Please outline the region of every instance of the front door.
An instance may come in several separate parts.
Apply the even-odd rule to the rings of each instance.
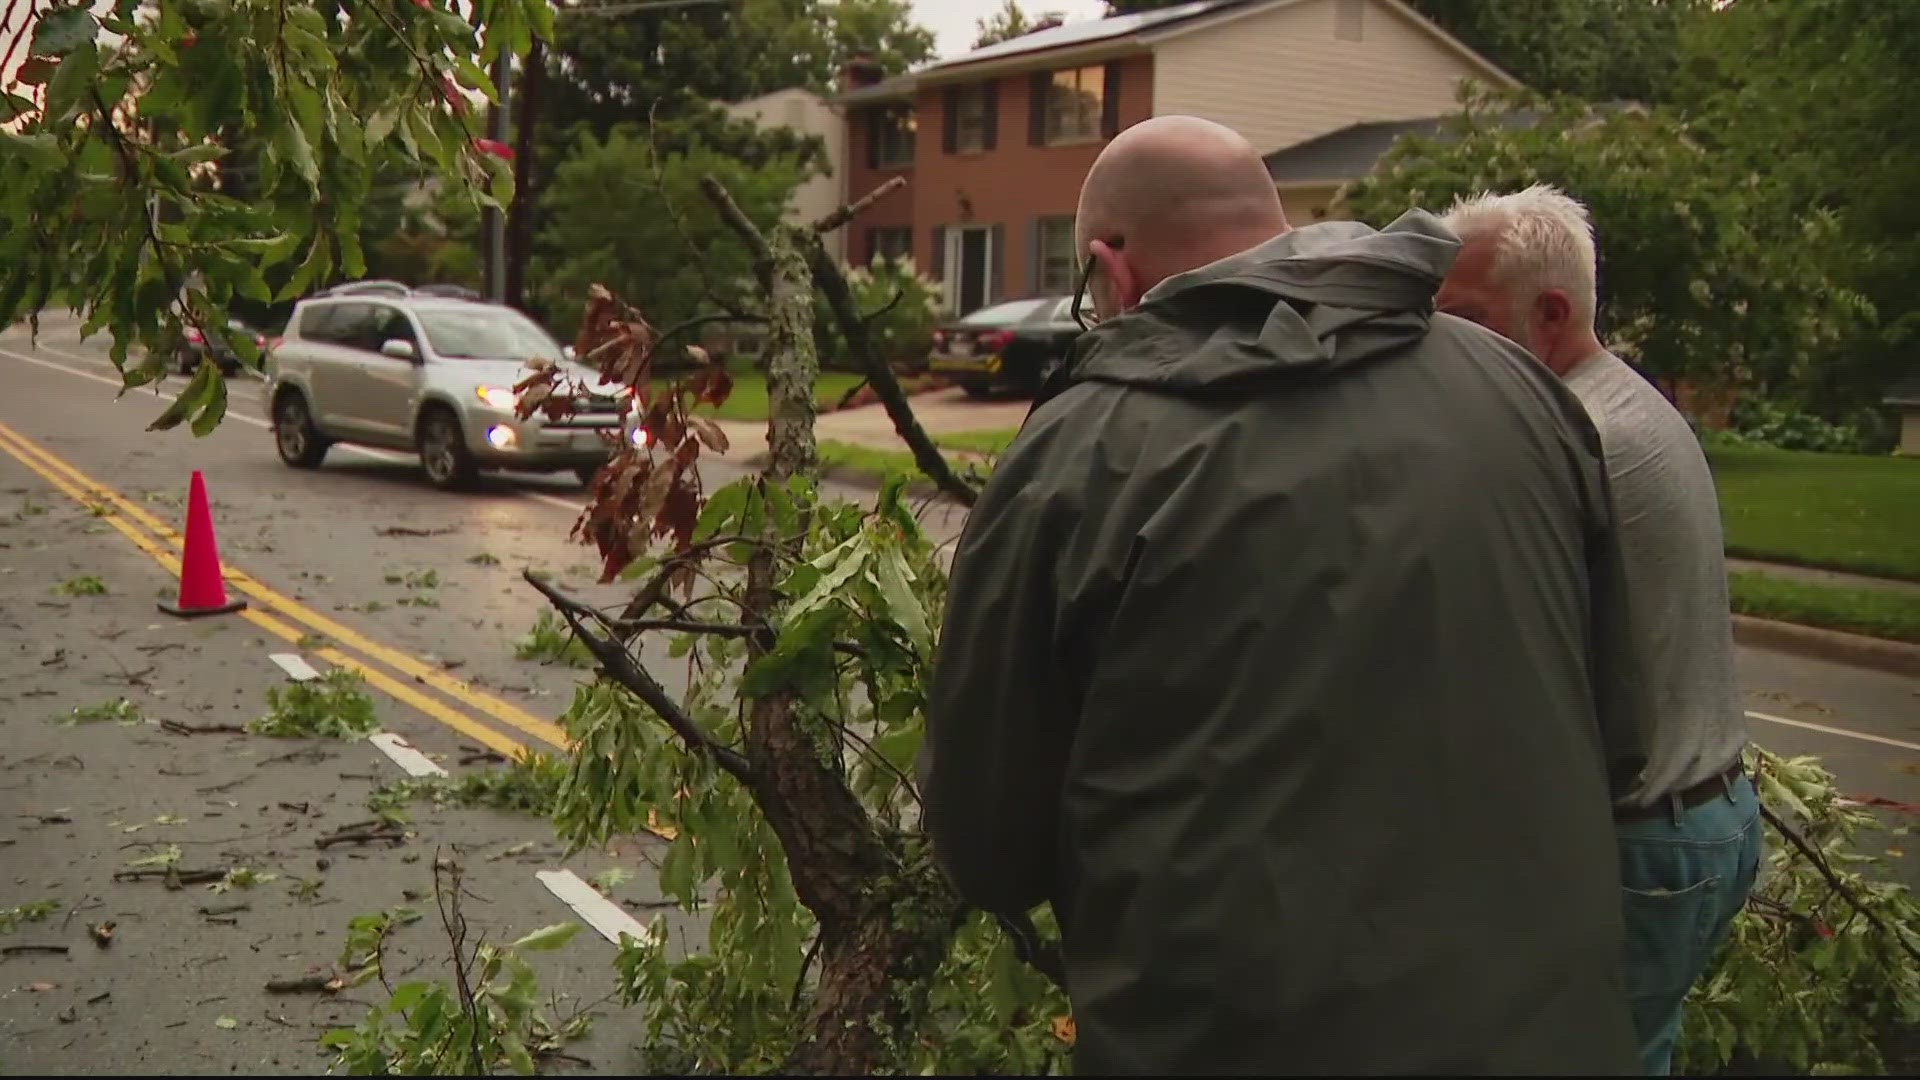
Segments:
[[[962,227],[948,230],[946,266],[951,268],[950,300],[957,315],[965,315],[990,303],[994,290],[993,269],[995,258],[992,230],[987,227]]]

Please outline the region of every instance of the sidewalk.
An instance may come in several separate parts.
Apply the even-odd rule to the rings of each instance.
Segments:
[[[1756,560],[1727,557],[1727,570],[1757,573],[1817,585],[1878,590],[1920,598],[1920,582],[1911,581]]]

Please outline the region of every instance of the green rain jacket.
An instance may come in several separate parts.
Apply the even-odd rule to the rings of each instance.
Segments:
[[[1058,395],[1036,408],[974,507],[956,555],[921,762],[927,828],[958,891],[986,911],[1017,914],[1049,901],[1061,923],[1082,1073],[1631,1073],[1639,1066],[1621,974],[1622,926],[1611,804],[1642,766],[1647,712],[1629,658],[1610,499],[1594,426],[1556,378],[1499,336],[1434,311],[1433,298],[1459,244],[1433,217],[1415,210],[1380,232],[1349,222],[1314,225],[1160,284],[1138,308],[1082,337]]]

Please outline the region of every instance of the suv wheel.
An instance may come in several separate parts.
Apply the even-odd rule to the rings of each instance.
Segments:
[[[299,392],[291,390],[281,395],[274,409],[274,433],[277,450],[284,463],[294,468],[313,469],[320,465],[330,445],[329,441],[319,434],[313,423],[307,404]]]
[[[422,417],[418,437],[420,454],[427,477],[434,486],[446,489],[459,489],[469,486],[477,476],[478,469],[465,443],[457,418],[443,408],[433,408]]]

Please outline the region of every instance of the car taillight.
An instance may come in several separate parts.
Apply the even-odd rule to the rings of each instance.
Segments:
[[[266,340],[263,336],[257,335],[253,338],[256,349],[264,348],[266,345]]]
[[[189,326],[185,331],[185,337],[188,342],[194,344],[200,344],[203,340],[200,330]]]
[[[945,331],[935,331],[932,336],[932,340],[933,348],[937,350],[944,350],[947,343],[947,335]]]
[[[982,333],[976,339],[976,351],[1000,352],[1013,342],[1014,335],[1009,331],[1000,330]]]

